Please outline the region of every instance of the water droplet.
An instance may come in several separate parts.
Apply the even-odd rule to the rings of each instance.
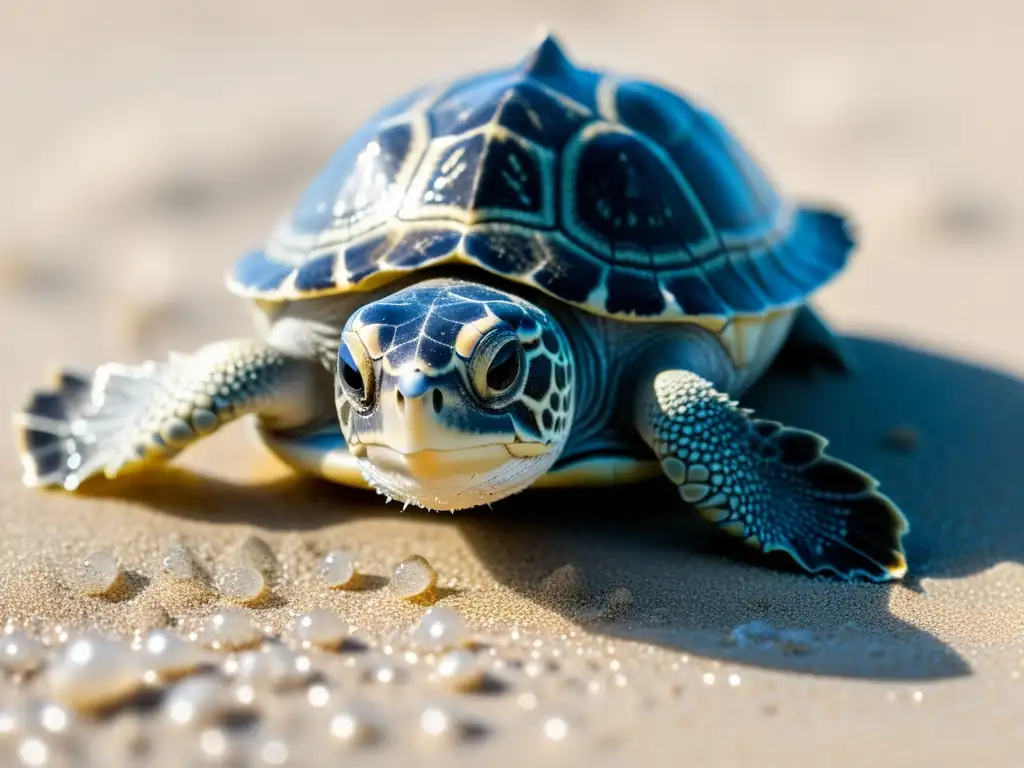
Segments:
[[[108,552],[99,551],[91,554],[79,564],[75,574],[77,586],[83,593],[93,596],[101,596],[113,593],[122,582],[123,578],[121,569],[116,558]]]
[[[259,536],[253,535],[248,535],[241,542],[238,549],[238,556],[241,564],[267,575],[273,573],[277,566],[277,559],[267,542]]]
[[[172,579],[184,581],[201,578],[201,572],[193,552],[185,545],[181,543],[173,543],[167,547],[162,559],[162,571]]]
[[[260,756],[265,763],[269,765],[284,765],[287,761],[289,757],[289,751],[286,745],[280,739],[273,739],[266,742],[263,746],[260,752]]]
[[[139,642],[139,649],[148,680],[161,681],[171,680],[192,673],[208,662],[209,658],[202,649],[191,643],[164,629],[155,629],[146,633]]]
[[[379,683],[385,685],[389,685],[393,683],[400,683],[404,680],[405,676],[400,670],[390,664],[384,663],[374,663],[369,666],[364,674],[364,680]]]
[[[227,609],[208,618],[199,634],[198,638],[201,644],[215,650],[231,650],[254,646],[260,642],[262,635],[252,622],[248,613],[240,609]]]
[[[224,731],[214,728],[210,728],[203,730],[200,736],[200,750],[207,756],[211,758],[218,759],[224,756],[228,752],[229,743],[226,735]]]
[[[280,643],[267,643],[257,650],[247,650],[227,660],[224,665],[225,672],[253,685],[281,689],[299,686],[307,682],[312,673],[312,666],[308,656],[298,655]]]
[[[437,605],[427,610],[413,629],[411,633],[411,640],[416,646],[426,649],[444,649],[456,647],[465,644],[469,639],[469,632],[463,617],[455,610],[447,606]]]
[[[13,630],[0,637],[0,668],[7,672],[20,675],[30,674],[40,668],[46,660],[46,649],[44,645],[20,630]]]
[[[25,724],[23,714],[17,710],[10,708],[10,704],[5,704],[4,708],[0,710],[0,740],[7,739],[23,732],[25,728]]]
[[[739,685],[741,681],[739,675],[729,675],[729,684],[734,688]]]
[[[445,711],[436,707],[431,707],[426,709],[421,713],[420,720],[420,727],[424,733],[434,737],[450,734],[454,730],[455,726],[452,717]]]
[[[77,709],[99,709],[127,699],[142,686],[142,669],[135,654],[127,644],[96,635],[85,635],[70,642],[48,671],[46,682],[50,696],[62,704]]]
[[[332,736],[343,742],[354,746],[371,743],[379,739],[380,731],[373,718],[366,710],[364,706],[356,704],[349,704],[344,708],[339,710],[332,715],[329,724],[329,730]]]
[[[476,656],[467,650],[454,650],[447,653],[438,660],[435,670],[436,680],[443,685],[457,691],[466,692],[478,689],[482,684],[484,677],[483,670]]]
[[[18,749],[18,754],[22,764],[28,766],[41,766],[46,765],[51,753],[50,747],[38,737],[30,736],[22,741]]]
[[[57,705],[52,703],[45,703],[38,709],[38,721],[42,728],[48,732],[58,734],[66,732],[72,721],[72,717],[68,711]]]
[[[344,589],[351,588],[356,585],[359,579],[359,574],[357,566],[353,558],[349,553],[339,550],[333,550],[324,557],[320,567],[320,573],[327,586],[333,589]]]
[[[163,704],[163,710],[168,719],[174,723],[183,726],[210,725],[239,710],[239,705],[221,681],[212,677],[205,676],[188,679],[175,685],[167,696]]]
[[[710,673],[703,673],[702,680],[705,684],[710,686],[715,684],[716,678],[715,674],[708,672]]]
[[[437,574],[435,570],[426,559],[418,555],[414,555],[404,560],[396,566],[390,584],[392,592],[397,596],[404,599],[423,598],[434,590],[437,580]]]
[[[529,710],[536,709],[539,703],[538,698],[535,693],[527,691],[522,693],[517,697],[516,702],[522,709]]]
[[[254,605],[263,601],[267,595],[267,585],[263,573],[256,569],[246,566],[241,566],[230,569],[222,576],[219,582],[219,590],[223,596],[235,602],[245,605]]]
[[[554,716],[545,720],[543,724],[543,731],[545,736],[553,741],[563,741],[567,736],[569,732],[569,724],[565,719],[559,716]]]
[[[329,649],[338,649],[349,636],[351,631],[350,625],[335,613],[320,608],[300,616],[296,622],[294,634],[303,647],[317,646]]]
[[[325,685],[319,684],[310,687],[307,692],[307,700],[312,707],[321,708],[326,706],[330,700],[331,696],[330,691]]]

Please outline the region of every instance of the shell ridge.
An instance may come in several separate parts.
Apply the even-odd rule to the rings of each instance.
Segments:
[[[416,270],[455,262],[533,287],[583,310],[623,320],[672,321],[759,315],[800,302],[843,270],[856,243],[844,214],[824,208],[786,204],[763,169],[716,116],[688,98],[653,82],[575,66],[555,36],[546,33],[516,66],[473,74],[414,90],[383,107],[338,150],[288,218],[281,220],[266,244],[241,256],[226,281],[234,293],[264,301],[293,300],[376,287]]]

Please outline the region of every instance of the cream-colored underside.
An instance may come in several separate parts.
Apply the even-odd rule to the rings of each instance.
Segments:
[[[329,427],[319,434],[301,439],[291,439],[260,430],[257,425],[256,429],[259,437],[277,457],[299,472],[318,476],[342,485],[364,489],[370,489],[360,470],[356,459],[347,449],[339,431]],[[584,458],[570,465],[551,470],[538,478],[531,487],[542,488],[611,486],[641,482],[662,475],[657,460],[641,461],[627,455],[617,456],[602,455],[594,458]]]

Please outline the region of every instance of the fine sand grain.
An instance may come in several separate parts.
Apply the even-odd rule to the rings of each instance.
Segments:
[[[1024,313],[1017,302],[1024,266],[1020,33],[1024,7],[1001,0],[824,4],[800,0],[705,3],[521,2],[501,5],[224,2],[76,3],[49,0],[0,10],[0,168],[0,323],[4,329],[0,406],[7,413],[57,365],[139,360],[249,331],[246,307],[222,290],[222,272],[240,252],[262,238],[342,136],[380,102],[420,81],[521,56],[540,21],[552,23],[574,56],[665,80],[714,105],[793,195],[840,203],[857,221],[862,245],[848,273],[820,294],[821,309],[850,340],[858,371],[851,377],[777,370],[746,399],[759,413],[828,435],[833,452],[875,474],[911,520],[908,582],[894,586],[844,585],[805,576],[720,539],[680,510],[675,492],[659,483],[607,493],[541,493],[456,515],[401,512],[369,495],[290,475],[239,424],[194,448],[172,467],[71,495],[24,490],[12,442],[0,440],[0,619],[49,645],[0,646],[4,668],[43,663],[42,673],[0,679],[0,747],[4,764],[322,764],[356,751],[368,762],[409,759],[456,764],[794,765],[1019,765],[1024,741],[1024,492],[1018,467],[1024,418]],[[47,676],[67,638],[89,629],[128,639],[154,628],[209,641],[210,617],[241,602],[252,626],[229,612],[225,632],[281,642],[169,689],[162,682],[108,713],[23,709],[52,695]],[[432,602],[454,609],[467,625],[444,630],[470,643],[470,656],[416,646],[409,632]],[[437,570],[437,585],[426,600],[403,600],[387,587],[397,563],[417,554]],[[361,575],[351,589],[333,589],[323,579],[320,562],[333,549],[351,555]],[[338,630],[323,614],[295,630],[300,615],[328,609],[351,625],[339,650],[302,649],[301,639]],[[113,581],[107,595],[83,596],[79,565],[96,551],[116,557],[115,576],[101,557],[88,579]],[[134,658],[111,652],[107,686],[116,693]],[[235,602],[217,593],[229,577]]]

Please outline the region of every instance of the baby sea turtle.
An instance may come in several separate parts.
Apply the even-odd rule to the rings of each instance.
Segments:
[[[713,115],[660,84],[575,66],[550,35],[516,65],[413,91],[375,114],[337,151],[263,248],[243,256],[228,277],[229,289],[255,305],[260,332],[252,339],[219,341],[189,353],[135,365],[108,363],[85,375],[65,371],[53,391],[35,393],[16,421],[26,484],[74,489],[93,474],[113,478],[170,457],[232,420],[255,413],[261,438],[291,466],[340,483],[375,488],[388,497],[435,510],[455,510],[492,502],[530,487],[602,485],[640,481],[661,473],[704,518],[762,551],[785,551],[808,571],[881,581],[903,577],[905,518],[869,475],[826,454],[824,437],[755,417],[735,402],[785,346],[808,361],[844,367],[843,349],[806,300],[845,266],[854,244],[842,214],[785,201],[749,154]]]

